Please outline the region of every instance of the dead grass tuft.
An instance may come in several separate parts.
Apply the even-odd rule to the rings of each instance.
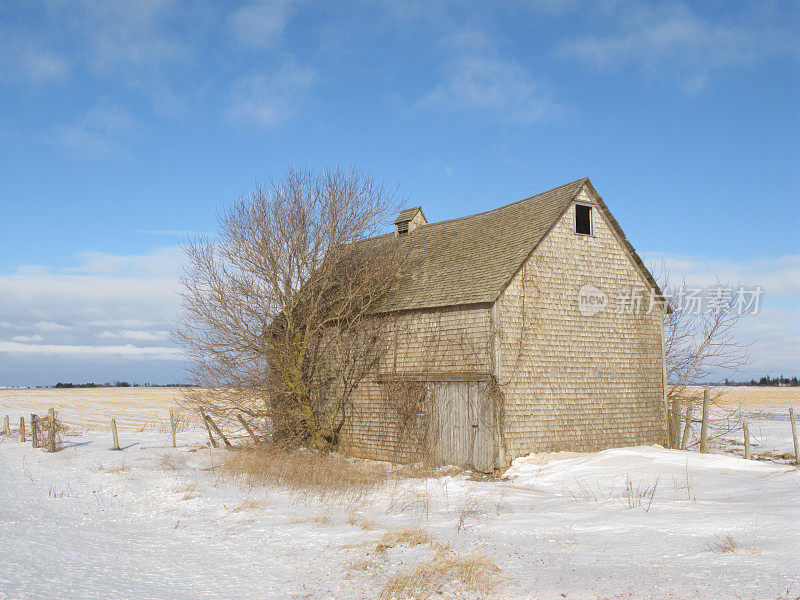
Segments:
[[[262,485],[286,488],[302,495],[316,496],[321,499],[338,499],[353,501],[361,499],[384,483],[390,475],[389,469],[383,464],[355,459],[349,459],[336,454],[319,453],[303,449],[289,450],[276,447],[247,447],[235,452],[232,458],[222,465],[224,474],[250,487]]]
[[[166,453],[162,455],[160,462],[160,466],[165,470],[177,471],[184,467],[186,462],[186,456],[173,453]]]
[[[376,542],[376,550],[383,550],[395,547],[395,546],[412,547],[423,545],[432,545],[439,544],[432,535],[426,530],[417,526],[410,526],[386,531]]]
[[[257,500],[253,499],[245,499],[238,505],[231,510],[232,513],[235,513],[263,509],[267,503],[264,499]]]
[[[450,553],[437,552],[432,558],[413,567],[402,570],[385,584],[378,595],[381,600],[412,600],[423,599],[452,590],[466,591],[478,595],[485,595],[494,591],[499,582],[500,568],[485,555],[474,553],[466,557],[459,557]]]
[[[193,483],[188,485],[183,489],[177,489],[176,492],[178,493],[182,493],[183,495],[181,499],[184,500],[188,500],[199,496],[198,485],[197,483]]]
[[[487,512],[478,498],[472,497],[468,497],[457,510],[458,517],[456,529],[458,533],[472,525],[471,524],[479,521],[485,517]]]
[[[289,524],[314,524],[318,525],[323,526],[329,525],[332,521],[331,515],[326,514],[316,516],[307,518],[296,519],[289,522]]]
[[[754,527],[751,544],[746,544],[741,542],[730,533],[722,534],[715,534],[716,541],[705,544],[709,552],[727,553],[744,552],[753,554],[757,554],[759,550],[756,544],[755,533]]]

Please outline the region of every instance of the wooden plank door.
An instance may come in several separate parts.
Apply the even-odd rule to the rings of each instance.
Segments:
[[[485,385],[478,382],[433,382],[429,384],[432,410],[432,421],[430,445],[433,450],[435,464],[448,464],[471,468],[484,472],[491,472],[494,467],[495,445],[494,408]]]

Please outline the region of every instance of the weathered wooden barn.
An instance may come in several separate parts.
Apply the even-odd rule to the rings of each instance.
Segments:
[[[389,347],[378,368],[362,380],[355,393],[342,438],[342,450],[357,456],[395,461],[428,459],[438,464],[456,464],[487,472],[507,465],[516,457],[538,451],[588,451],[628,445],[666,443],[663,348],[663,301],[659,288],[587,177],[488,212],[430,224],[419,207],[405,210],[396,218],[394,235],[407,250],[409,273],[381,306]]]

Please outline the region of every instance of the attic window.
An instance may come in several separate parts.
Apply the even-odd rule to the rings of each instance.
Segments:
[[[575,232],[578,234],[587,235],[591,235],[591,213],[592,207],[580,204],[575,204]]]
[[[403,235],[408,233],[409,231],[409,221],[405,221],[397,223],[396,227],[396,231],[398,235]]]

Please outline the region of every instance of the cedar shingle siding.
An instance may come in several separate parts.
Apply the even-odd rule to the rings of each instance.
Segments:
[[[405,279],[380,307],[391,348],[379,366],[356,390],[352,412],[342,436],[342,448],[353,455],[386,460],[433,459],[487,470],[486,455],[498,468],[529,452],[559,450],[595,450],[608,447],[666,442],[661,303],[646,314],[649,290],[660,300],[660,291],[588,179],[582,179],[490,212],[416,227],[400,241],[408,246],[411,277]],[[634,287],[645,293],[640,314],[617,314],[611,306],[591,317],[583,316],[577,308],[577,293],[583,284],[593,284],[611,296],[616,290]],[[415,382],[428,390],[427,404],[415,421],[397,407],[393,382]],[[574,201],[592,204],[592,235],[576,235]],[[444,458],[436,450],[445,440],[461,436],[466,440],[458,448],[470,448],[474,455]],[[446,397],[449,412],[464,411],[446,422],[431,406]],[[361,242],[378,248],[390,235]],[[490,407],[474,402],[478,388],[480,397],[490,398]],[[466,390],[462,404],[452,400],[460,389]],[[448,431],[431,431],[433,424]],[[487,454],[481,446],[492,445]]]

